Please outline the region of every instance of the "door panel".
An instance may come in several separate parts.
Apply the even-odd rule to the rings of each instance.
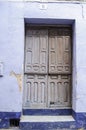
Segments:
[[[71,40],[70,34],[69,32],[69,36],[66,36],[67,31],[66,33],[63,33],[63,30],[50,30],[49,33],[49,73],[58,74],[60,73],[65,74],[71,74]]]
[[[26,57],[25,62],[25,72],[28,73],[39,73],[37,74],[42,73],[47,73],[47,61],[48,55],[47,57],[48,53],[48,34],[47,36],[48,31],[46,30],[28,30],[26,33],[26,39],[25,54],[25,59]]]
[[[44,107],[43,108],[46,106],[46,101],[47,95],[46,97],[47,93],[47,76],[45,75],[25,75],[25,82],[24,95],[25,93],[24,98],[24,104],[25,102],[24,107],[26,107],[26,108],[30,106],[30,108],[35,108],[33,107],[38,108]]]
[[[55,76],[49,76],[48,79],[48,103],[49,107],[59,106],[57,107],[62,106],[63,106],[67,107],[71,105],[71,99],[70,101],[71,97],[71,93],[70,95],[71,89],[71,76],[69,75],[57,75],[59,76],[55,75],[57,76],[53,75]]]
[[[57,28],[41,29],[34,28],[36,29],[28,29],[26,30],[25,45],[25,73],[24,78],[25,76],[24,83],[24,108],[48,108],[54,108],[67,107],[71,107],[71,79],[72,75],[71,68],[71,32],[70,28],[66,28],[61,27]]]

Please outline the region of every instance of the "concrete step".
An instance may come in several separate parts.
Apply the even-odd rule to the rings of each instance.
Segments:
[[[22,116],[20,122],[20,129],[23,130],[52,130],[61,129],[65,128],[66,130],[66,128],[76,130],[76,124],[74,118],[71,116],[32,116],[28,115],[30,116]]]

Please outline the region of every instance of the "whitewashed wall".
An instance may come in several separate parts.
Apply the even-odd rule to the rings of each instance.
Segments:
[[[77,112],[86,112],[86,101],[83,99],[86,99],[86,3],[66,3],[68,2],[60,3],[46,3],[45,8],[42,8],[42,6],[40,2],[23,2],[25,1],[19,2],[8,2],[4,1],[6,2],[0,2],[0,53],[0,61],[3,62],[4,66],[4,72],[3,77],[0,77],[0,111],[5,111],[14,112],[18,111],[18,112],[22,110],[22,90],[20,91],[18,82],[17,81],[17,77],[16,77],[9,74],[13,71],[17,74],[23,74],[23,67],[22,67],[24,63],[24,19],[26,18],[28,22],[39,23],[37,22],[44,23],[51,23],[55,24],[58,23],[62,23],[66,24],[69,23],[73,24],[73,33],[74,31],[73,40],[73,69],[73,99],[72,108]]]

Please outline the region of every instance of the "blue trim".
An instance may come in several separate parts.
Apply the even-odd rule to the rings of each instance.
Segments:
[[[73,116],[75,120],[75,122],[51,122],[53,123],[45,122],[47,123],[43,122],[42,123],[40,122],[41,123],[36,122],[38,123],[34,122],[36,123],[32,122],[33,123],[27,122],[20,122],[20,126],[22,129],[20,130],[28,130],[28,128],[34,129],[36,127],[37,130],[38,130],[39,127],[40,129],[41,130],[46,130],[47,127],[47,130],[50,128],[61,128],[59,129],[64,128],[72,128],[73,126],[73,129],[76,128],[74,129],[78,128],[76,129],[81,128],[86,128],[86,113],[77,113],[73,110],[69,109],[24,109],[23,112],[24,115],[53,115],[51,116],[56,115],[71,115],[69,114],[73,115]],[[0,128],[9,128],[10,125],[9,120],[10,119],[14,118],[19,119],[20,119],[21,115],[21,112],[0,112]]]
[[[0,112],[0,118],[3,119],[9,119],[16,118],[20,118],[21,114],[21,112]]]
[[[58,129],[67,128],[71,128],[71,130],[76,130],[76,123],[74,122],[23,122],[21,123],[20,121],[20,129],[23,130],[51,130]]]
[[[86,122],[86,113],[79,113],[81,112],[77,113],[73,110],[72,109],[72,113],[75,120],[85,120]]]
[[[72,25],[74,23],[74,19],[55,19],[47,18],[49,19],[45,18],[25,18],[24,21],[25,19],[25,23],[34,24],[44,24],[48,25],[51,24],[49,25],[54,24],[61,24],[59,25],[63,24],[62,25],[64,24],[69,25],[67,24]]]
[[[72,109],[23,109],[23,115],[72,115]]]
[[[0,128],[9,128],[9,124],[10,126],[9,121],[8,119],[0,119]]]
[[[36,122],[31,122],[33,123],[29,122],[20,122],[20,124],[21,130],[23,130],[26,129],[24,130],[32,129],[34,130],[35,129],[39,130],[40,127],[40,130],[44,130],[48,129],[47,130],[51,128],[52,129],[53,127],[53,129],[57,128],[61,129],[62,128],[70,128],[74,130],[79,129],[77,128],[82,128],[86,129],[86,113],[77,113],[73,110],[69,109],[23,109],[23,114],[26,115],[53,115],[51,116],[56,115],[70,115],[70,114],[74,117],[75,121],[73,122],[69,121],[71,122],[51,122],[53,123],[45,122],[47,123],[43,122],[38,122],[40,123]]]
[[[0,128],[9,128],[10,126],[10,121],[8,120],[13,119],[20,119],[21,116],[21,112],[0,112]]]
[[[72,110],[72,114],[74,118],[76,121],[77,128],[86,128],[86,113],[82,113],[78,112],[80,113],[73,111],[75,110]]]

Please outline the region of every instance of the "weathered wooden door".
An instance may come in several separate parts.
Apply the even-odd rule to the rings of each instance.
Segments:
[[[26,30],[25,43],[25,61],[24,80],[24,107],[29,109],[30,108],[47,108],[52,107],[56,108],[61,107],[70,107],[71,105],[71,59],[71,32],[70,28],[60,27],[56,28],[45,28],[37,29],[39,28],[32,29],[28,29]]]
[[[59,107],[63,106],[66,107],[71,106],[71,33],[69,28],[59,28],[55,29],[50,29],[48,34],[49,40],[49,65],[48,70],[49,70],[48,74],[49,72],[48,81],[48,105],[51,107],[55,107],[55,106]]]
[[[47,95],[47,80],[48,64],[48,30],[43,30],[43,29],[41,30],[36,29],[32,30],[27,30],[26,32],[26,36],[25,53],[25,79],[24,96],[24,106],[28,108],[28,107],[31,108],[42,108],[46,107]]]

